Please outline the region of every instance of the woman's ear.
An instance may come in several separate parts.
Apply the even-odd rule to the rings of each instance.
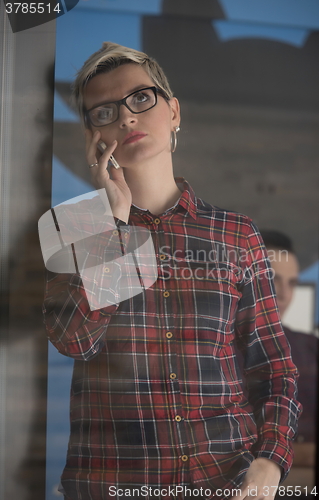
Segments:
[[[171,108],[171,113],[172,129],[177,128],[175,127],[180,126],[180,105],[178,99],[175,97],[174,97],[169,100],[169,104]]]

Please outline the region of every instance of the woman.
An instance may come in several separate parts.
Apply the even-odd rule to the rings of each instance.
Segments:
[[[121,253],[128,253],[134,227],[148,228],[152,236],[157,260],[158,279],[150,288],[125,300],[119,300],[113,270],[109,265],[99,286],[112,291],[114,299],[109,306],[91,311],[80,275],[49,274],[44,310],[48,335],[60,352],[75,359],[71,399],[71,433],[67,461],[62,477],[65,498],[73,500],[115,498],[123,496],[151,498],[201,498],[224,497],[272,499],[281,478],[285,477],[291,465],[291,441],[294,435],[300,405],[294,400],[296,370],[280,323],[268,271],[269,267],[260,235],[248,217],[216,208],[197,198],[187,182],[173,177],[172,153],[175,149],[180,123],[180,108],[161,69],[156,62],[143,53],[108,42],[99,51],[91,56],[79,72],[74,87],[74,96],[85,125],[87,160],[96,188],[105,188],[121,240]],[[236,342],[245,355],[245,372],[249,393],[249,402],[244,396],[234,348]],[[106,219],[103,230],[106,252],[114,251],[112,226]],[[120,168],[108,165],[113,153]],[[104,152],[100,153],[100,143],[106,145]]]

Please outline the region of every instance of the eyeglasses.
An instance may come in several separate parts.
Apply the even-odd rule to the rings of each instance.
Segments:
[[[153,86],[154,87],[145,88],[135,91],[122,99],[114,102],[104,103],[89,110],[84,112],[85,118],[86,121],[91,123],[93,126],[97,127],[106,126],[118,120],[120,107],[122,104],[133,113],[136,114],[142,113],[151,109],[157,104],[157,93],[159,93],[165,98],[161,91],[157,87]]]

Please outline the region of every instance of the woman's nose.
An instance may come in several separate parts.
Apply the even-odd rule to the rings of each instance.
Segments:
[[[119,117],[120,127],[124,127],[130,124],[138,122],[137,121],[137,114],[135,114],[128,109],[125,105],[121,105],[119,111]]]

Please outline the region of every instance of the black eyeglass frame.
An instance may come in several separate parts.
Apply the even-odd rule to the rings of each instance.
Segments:
[[[140,114],[145,112],[151,109],[156,106],[157,102],[157,94],[160,94],[164,99],[168,101],[168,99],[165,95],[163,91],[155,86],[150,87],[142,88],[135,91],[131,93],[122,99],[116,101],[108,102],[104,102],[89,109],[90,110],[83,109],[83,112],[85,124],[87,127],[90,124],[95,127],[101,127],[109,125],[116,122],[118,120],[120,113],[120,106],[123,105],[131,112],[135,114]],[[117,114],[117,118],[113,121],[104,125],[96,125],[92,123],[89,113],[93,110],[102,106],[106,105],[109,104],[116,104],[118,112]],[[144,90],[152,90],[154,94],[155,98],[155,103],[149,108],[145,110],[141,111],[134,111],[130,108],[126,102],[127,99],[133,95]]]

